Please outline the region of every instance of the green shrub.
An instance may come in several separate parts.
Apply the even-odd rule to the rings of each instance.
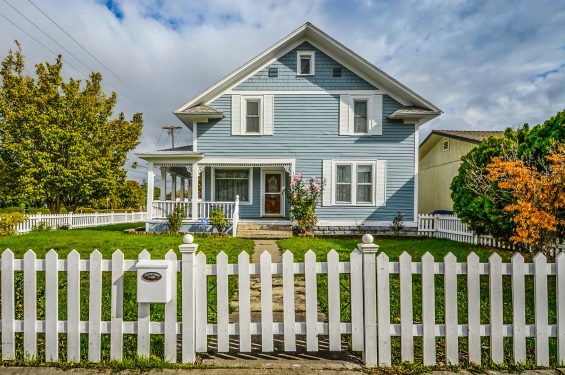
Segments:
[[[14,212],[12,213],[0,213],[0,236],[8,236],[16,234],[16,226],[26,220],[26,216],[22,213],[18,212]]]
[[[167,215],[168,226],[170,234],[171,233],[177,233],[181,230],[182,223],[186,215],[185,211],[181,205],[176,205],[171,213]]]
[[[215,208],[210,211],[210,224],[215,227],[218,231],[220,233],[224,233],[226,229],[227,229],[229,225],[229,221],[225,218],[224,212],[221,209]]]

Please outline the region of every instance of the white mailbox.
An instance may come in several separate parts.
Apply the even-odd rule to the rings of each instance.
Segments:
[[[137,303],[166,303],[172,300],[173,264],[170,260],[148,260],[139,260],[136,265],[137,271]]]

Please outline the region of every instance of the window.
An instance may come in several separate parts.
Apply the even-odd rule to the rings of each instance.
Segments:
[[[297,54],[297,75],[314,75],[315,65],[315,55],[314,51],[299,51]]]
[[[443,151],[448,151],[450,146],[449,138],[445,137],[443,139]]]
[[[268,77],[278,77],[278,68],[269,68],[268,71]]]
[[[334,173],[335,177],[334,190],[335,190],[334,199],[335,204],[340,205],[373,205],[375,197],[375,163],[367,161],[345,161],[343,162],[334,162]]]
[[[335,67],[334,69],[333,67],[332,76],[335,77],[341,77],[342,75],[342,68],[340,67]]]
[[[260,106],[260,100],[256,99],[247,99],[246,102],[246,126],[245,133],[260,133],[260,110],[259,112]]]
[[[354,100],[354,133],[361,133],[365,134],[368,133],[367,109],[367,100]]]
[[[342,164],[336,166],[336,203],[351,203],[352,183],[352,177],[351,172],[352,166],[350,165]]]
[[[214,174],[214,200],[219,201],[234,201],[236,196],[239,195],[241,203],[242,202],[250,203],[250,169],[215,169]]]

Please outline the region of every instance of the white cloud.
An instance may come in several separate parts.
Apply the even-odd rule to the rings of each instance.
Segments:
[[[550,1],[414,1],[410,2],[372,1],[317,1],[313,0],[257,1],[214,0],[208,1],[116,1],[124,17],[120,21],[101,1],[32,0],[109,67],[126,85],[114,77],[70,40],[28,2],[8,0],[39,26],[93,68],[104,73],[106,89],[118,91],[119,109],[130,116],[135,112],[144,112],[145,126],[138,151],[167,146],[165,134],[160,136],[162,125],[179,123],[172,111],[306,21],[310,21],[443,109],[445,114],[424,126],[425,132],[433,128],[456,129],[498,129],[527,122],[535,124],[563,109],[565,101],[565,33],[561,25],[565,17],[565,3]],[[16,39],[20,40],[29,63],[54,59],[51,54],[0,16],[0,55],[4,55]],[[89,71],[2,2],[0,3],[0,12],[27,30],[83,72]],[[189,131],[184,129],[180,142],[188,143]],[[67,65],[66,74],[74,76],[81,74]]]

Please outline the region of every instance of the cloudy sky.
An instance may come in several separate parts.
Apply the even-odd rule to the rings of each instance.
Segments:
[[[118,110],[128,113],[143,112],[145,124],[138,152],[167,147],[170,141],[160,128],[164,125],[182,125],[171,113],[194,96],[305,22],[311,22],[441,108],[445,114],[423,126],[424,135],[432,129],[500,129],[525,123],[536,124],[565,108],[565,0],[508,1],[497,0],[487,1],[434,0],[428,1],[348,1],[344,0],[328,1],[302,0],[292,1],[186,0],[122,1],[0,0],[0,56],[4,56],[17,38],[22,44],[30,72],[33,64],[46,60],[53,61],[56,54],[62,53],[65,64],[65,75],[83,78],[92,70],[103,72],[106,90],[118,92]],[[189,129],[182,129],[177,144],[190,142]],[[142,167],[129,173],[131,178],[142,179],[146,171]]]

